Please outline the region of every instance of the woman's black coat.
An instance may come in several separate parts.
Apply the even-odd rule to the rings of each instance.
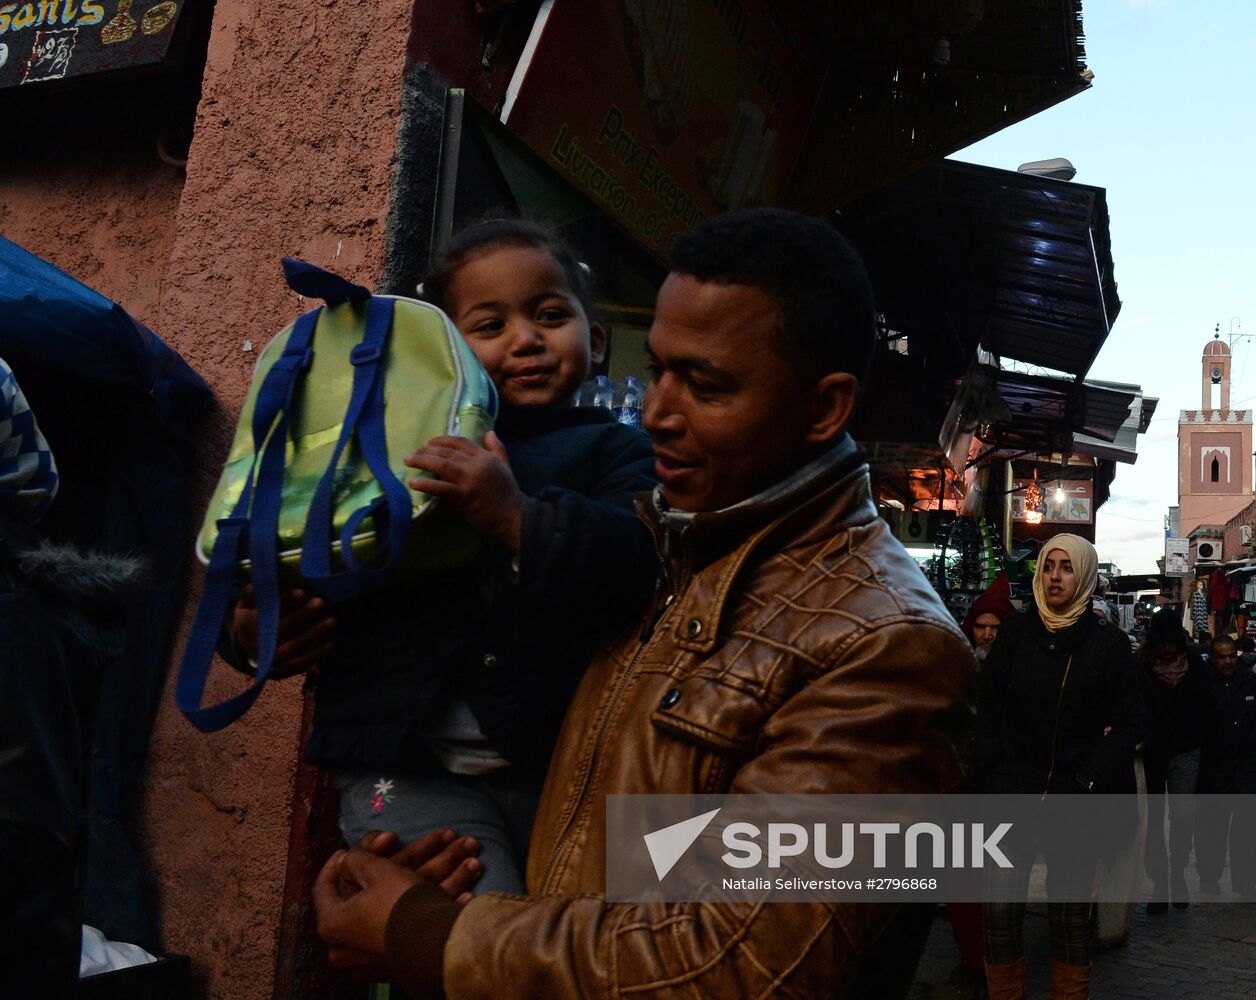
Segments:
[[[978,761],[985,790],[1004,793],[1087,792],[1134,792],[1135,786],[1134,758],[1136,745],[1145,737],[1145,714],[1136,667],[1128,639],[1120,629],[1088,613],[1069,628],[1051,634],[1042,623],[1033,605],[1006,619],[982,668],[978,721]]]

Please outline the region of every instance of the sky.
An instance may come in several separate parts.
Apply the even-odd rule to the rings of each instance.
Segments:
[[[1097,546],[1101,561],[1114,561],[1123,573],[1154,573],[1163,549],[1163,518],[1176,499],[1176,438],[1179,410],[1200,408],[1201,352],[1219,322],[1222,336],[1256,334],[1256,33],[1256,4],[1246,0],[1089,0],[1082,5],[1087,61],[1095,76],[1091,89],[952,155],[954,159],[1012,170],[1028,161],[1064,156],[1077,167],[1075,181],[1107,189],[1115,273],[1122,309],[1089,377],[1136,383],[1161,400],[1147,435],[1140,436],[1137,464],[1119,465],[1110,500],[1097,514]],[[1233,345],[1231,406],[1256,408],[1256,340],[1242,338]]]

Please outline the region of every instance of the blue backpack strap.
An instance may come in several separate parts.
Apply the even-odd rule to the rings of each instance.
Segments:
[[[321,307],[301,315],[294,324],[283,352],[268,372],[256,397],[251,425],[254,460],[240,497],[228,518],[217,521],[218,533],[211,555],[199,606],[180,667],[175,702],[191,724],[204,733],[219,730],[239,718],[254,703],[270,672],[277,642],[279,611],[276,540],[288,422],[294,392],[312,361],[311,343]],[[236,565],[246,554],[251,561],[253,581],[257,597],[259,644],[256,679],[246,690],[218,704],[200,706],[219,632],[233,593]]]
[[[404,549],[413,508],[408,487],[395,476],[389,464],[384,417],[384,394],[381,367],[391,329],[394,299],[374,296],[369,300],[363,340],[349,353],[355,371],[352,391],[341,433],[327,469],[312,498],[306,523],[301,567],[303,575],[316,591],[335,601],[360,595],[372,582],[390,573],[397,565]],[[381,489],[382,496],[354,512],[347,520],[340,538],[342,558],[348,568],[346,572],[334,573],[331,565],[335,478],[342,453],[355,434],[367,465]],[[373,522],[380,554],[371,565],[362,565],[352,551],[352,539],[368,516]]]

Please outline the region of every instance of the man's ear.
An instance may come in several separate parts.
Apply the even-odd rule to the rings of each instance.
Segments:
[[[593,365],[599,365],[604,361],[608,342],[608,336],[606,331],[600,324],[592,323],[590,327],[590,360]]]
[[[813,419],[806,439],[813,444],[826,444],[835,440],[845,429],[853,414],[859,390],[858,380],[850,373],[834,372],[823,376],[813,389]]]

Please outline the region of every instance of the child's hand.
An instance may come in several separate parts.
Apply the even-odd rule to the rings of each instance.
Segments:
[[[280,679],[308,670],[331,652],[335,620],[329,616],[327,603],[321,598],[308,596],[301,589],[282,593],[276,648],[270,677]],[[234,637],[238,646],[252,661],[258,653],[258,615],[254,588],[249,584],[242,592],[233,616]]]
[[[479,842],[472,836],[459,837],[451,830],[441,828],[401,848],[398,835],[391,831],[370,831],[360,840],[356,847],[410,868],[428,881],[438,884],[445,893],[461,905],[465,905],[472,897],[470,890],[483,874],[483,864],[478,860]],[[341,896],[349,894],[341,885]]]
[[[441,478],[418,477],[408,481],[410,488],[439,498],[461,514],[472,527],[483,535],[500,540],[514,553],[519,552],[522,516],[523,496],[513,475],[505,449],[494,432],[486,435],[483,449],[463,437],[435,437],[405,460],[407,466]]]

